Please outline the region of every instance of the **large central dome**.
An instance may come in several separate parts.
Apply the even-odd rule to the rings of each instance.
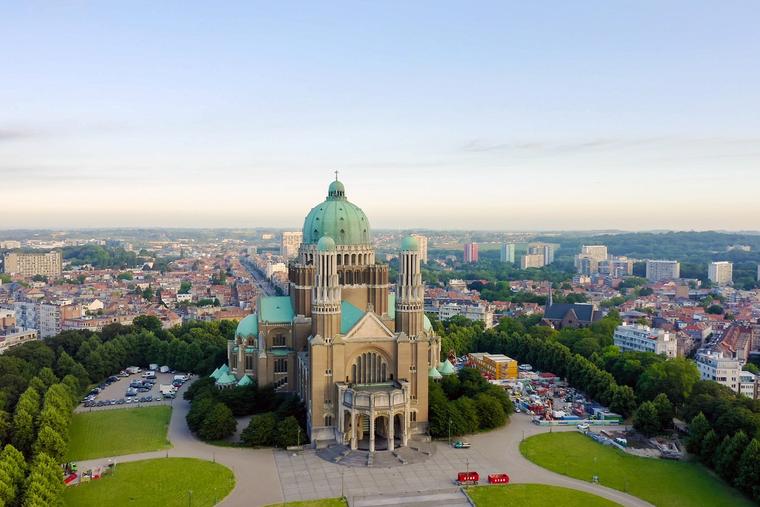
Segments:
[[[330,184],[326,200],[313,208],[305,218],[303,229],[303,244],[316,244],[322,236],[328,236],[334,240],[337,245],[370,245],[371,239],[369,221],[364,213],[360,208],[348,201],[345,195],[345,187],[341,182],[336,180]]]

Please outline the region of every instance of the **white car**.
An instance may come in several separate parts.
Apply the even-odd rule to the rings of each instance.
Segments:
[[[588,431],[590,427],[589,424],[583,423],[577,425],[577,429],[581,431]]]

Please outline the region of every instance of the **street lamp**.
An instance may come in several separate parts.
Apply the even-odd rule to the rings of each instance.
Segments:
[[[191,507],[192,505],[192,490],[189,490],[188,493],[188,507]]]
[[[448,443],[451,444],[451,426],[452,422],[451,418],[449,418],[448,425]]]

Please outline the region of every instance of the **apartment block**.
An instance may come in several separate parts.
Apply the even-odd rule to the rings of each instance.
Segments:
[[[9,252],[4,255],[4,272],[12,275],[17,274],[26,277],[30,277],[36,275],[40,275],[50,277],[59,277],[62,273],[62,255],[61,251],[56,250],[48,252]]]
[[[680,262],[673,260],[648,260],[646,263],[646,277],[648,281],[653,282],[672,280],[680,278]]]
[[[463,257],[465,263],[474,263],[478,262],[479,257],[478,252],[478,244],[473,242],[464,244],[464,252]]]
[[[713,284],[721,286],[732,284],[733,263],[726,261],[717,261],[715,262],[711,262],[708,266],[708,278]]]
[[[514,263],[516,258],[515,255],[516,245],[511,243],[505,243],[500,245],[500,262],[507,262]]]
[[[613,336],[613,343],[624,352],[652,352],[658,354],[663,354],[670,358],[676,358],[678,346],[676,336],[662,329],[639,325],[628,325],[624,324],[617,327]]]
[[[419,248],[420,256],[420,260],[425,263],[428,262],[428,239],[426,236],[418,234],[412,234],[411,236],[417,240]]]
[[[287,258],[291,258],[297,255],[299,246],[301,245],[303,238],[303,234],[300,230],[295,232],[283,232],[282,234],[280,250],[280,255]]]

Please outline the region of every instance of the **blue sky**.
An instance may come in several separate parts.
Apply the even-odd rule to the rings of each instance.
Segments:
[[[365,209],[374,226],[520,230],[613,228],[760,229],[760,65],[760,5],[756,2],[302,2],[0,2],[0,172],[5,210],[0,215],[0,228],[84,226],[299,226],[310,207],[323,198],[333,170],[339,169],[350,198]]]

